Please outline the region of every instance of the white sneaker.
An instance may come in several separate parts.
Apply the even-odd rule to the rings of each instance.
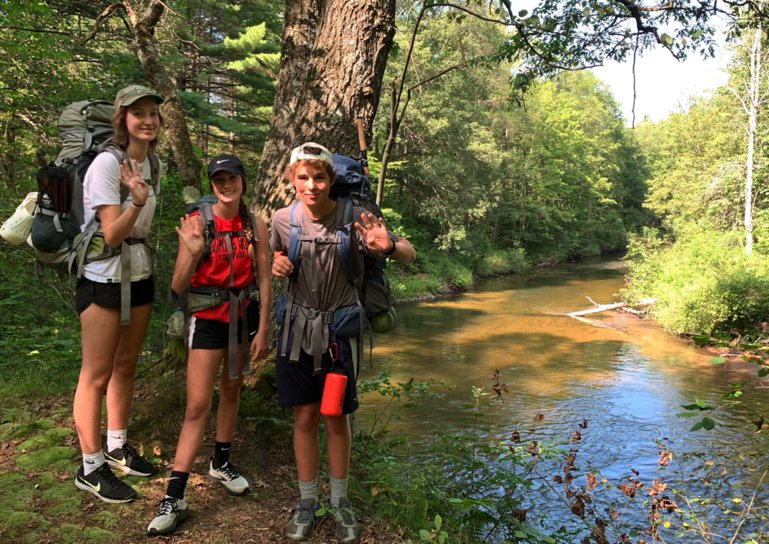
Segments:
[[[218,469],[214,468],[211,460],[209,471],[210,478],[219,482],[226,488],[227,492],[233,495],[241,495],[245,493],[249,490],[250,485],[247,479],[240,474],[235,467],[228,462]]]
[[[147,529],[147,535],[163,535],[172,533],[176,528],[178,524],[188,517],[189,513],[189,509],[184,499],[177,499],[166,496],[158,503],[159,507],[157,516],[152,520]]]

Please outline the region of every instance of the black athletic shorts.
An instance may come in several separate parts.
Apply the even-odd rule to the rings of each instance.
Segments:
[[[325,382],[325,377],[331,369],[331,358],[328,352],[323,355],[321,373],[314,376],[314,361],[313,356],[301,350],[298,362],[290,362],[287,356],[281,357],[280,353],[281,339],[279,335],[278,342],[278,354],[276,358],[276,376],[279,404],[284,407],[320,402]],[[347,414],[354,412],[358,407],[357,389],[353,361],[349,339],[345,337],[338,337],[337,342],[338,359],[334,364],[334,370],[343,369],[348,378],[343,406],[342,413]],[[289,347],[294,334],[289,333]]]
[[[75,299],[76,309],[79,314],[86,310],[92,303],[104,308],[115,309],[120,309],[121,303],[121,286],[119,282],[107,283],[96,282],[81,276],[77,283]],[[153,303],[155,299],[154,292],[154,278],[152,277],[131,283],[131,307],[140,306]]]
[[[188,339],[187,346],[193,349],[222,349],[228,347],[229,339],[229,323],[209,319],[199,318],[192,316],[190,320]],[[238,319],[238,344],[242,344],[242,320]]]

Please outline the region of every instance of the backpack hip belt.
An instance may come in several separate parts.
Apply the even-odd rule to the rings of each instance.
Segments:
[[[289,329],[293,336],[289,358],[289,362],[298,362],[300,354],[304,332],[307,323],[310,322],[312,351],[314,362],[314,369],[313,373],[317,375],[321,372],[321,363],[324,350],[324,332],[327,331],[333,320],[333,312],[319,310],[293,303],[293,296],[289,295],[289,302],[287,307],[281,346],[281,355],[285,356],[288,350]],[[291,323],[292,317],[294,321],[292,328]]]
[[[229,295],[233,290],[237,295],[241,291],[245,291],[246,299],[253,301],[258,301],[258,288],[253,282],[241,289],[237,289],[231,290],[227,288],[215,287],[197,287],[189,289],[187,301],[188,309],[192,313],[215,307],[229,301]]]

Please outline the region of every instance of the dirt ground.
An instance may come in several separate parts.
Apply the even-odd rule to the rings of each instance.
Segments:
[[[112,542],[123,544],[156,542],[184,544],[257,544],[293,542],[283,536],[283,530],[298,499],[290,433],[284,421],[276,425],[240,421],[230,459],[252,483],[252,493],[239,497],[229,496],[221,485],[207,479],[208,460],[213,449],[213,434],[210,428],[195,463],[185,494],[191,513],[172,536],[147,537],[146,527],[156,513],[158,502],[164,494],[184,410],[174,410],[173,418],[156,416],[146,410],[167,413],[167,405],[151,400],[159,395],[138,381],[134,408],[141,406],[139,417],[134,416],[128,436],[168,437],[131,443],[152,449],[156,460],[160,461],[159,474],[151,478],[129,477],[125,480],[137,490],[140,499],[128,504],[116,505],[106,503],[76,488],[72,481],[78,467],[79,453],[69,399],[57,399],[30,408],[28,412],[0,419],[0,542],[54,544]],[[411,542],[403,538],[400,530],[359,511],[362,533],[359,541],[363,544],[393,544]],[[336,542],[333,519],[322,519],[307,542],[313,544]],[[322,501],[327,495],[327,479],[322,471],[319,480]],[[166,429],[156,428],[157,421],[166,421]],[[181,392],[174,401],[178,405]]]

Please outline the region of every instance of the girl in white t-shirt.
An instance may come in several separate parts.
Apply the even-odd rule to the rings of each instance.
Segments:
[[[142,241],[148,236],[156,204],[156,195],[151,183],[150,154],[154,151],[163,122],[159,107],[164,99],[154,91],[139,85],[130,85],[117,92],[113,121],[114,141],[129,158],[121,162],[113,153],[103,152],[95,158],[84,179],[83,196],[86,224],[96,214],[106,245],[130,252],[130,324],[121,325],[121,255],[87,263],[77,286],[76,305],[81,320],[82,364],[74,400],[73,413],[84,461],[75,478],[75,485],[107,502],[116,503],[128,502],[136,498],[136,492],[112,472],[114,468],[131,475],[149,476],[156,471],[127,441],[127,430],[134,388],[136,363],[148,327],[154,295],[151,249]],[[101,441],[102,396],[106,389],[107,442],[103,449]],[[127,198],[121,199],[121,185],[128,190]]]

